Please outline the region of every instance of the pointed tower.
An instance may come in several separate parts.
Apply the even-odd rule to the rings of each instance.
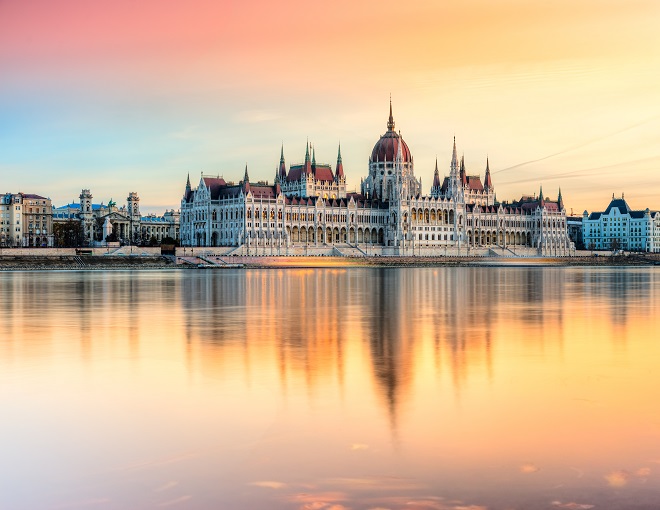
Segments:
[[[188,172],[187,176],[186,189],[185,187],[186,194],[191,191],[191,186],[189,174]]]
[[[467,184],[467,179],[464,161],[464,156],[461,157],[460,168],[460,176],[461,186],[466,187],[468,183]]]
[[[438,197],[440,194],[441,186],[439,174],[438,163],[437,156],[436,158],[434,176],[430,194],[431,194],[432,197]]]
[[[458,161],[457,157],[456,140],[454,135],[453,146],[452,157],[450,169],[450,177],[458,177]]]
[[[245,171],[242,183],[243,187],[243,191],[246,195],[247,194],[250,188],[248,169],[248,168],[246,163],[245,170]]]
[[[489,160],[487,156],[487,164],[485,173],[484,184],[484,189],[488,192],[492,191],[493,188],[489,166]]]
[[[388,131],[394,131],[395,125],[395,123],[393,119],[392,108],[392,104],[391,95],[390,97],[390,103],[389,116],[387,125]]]
[[[561,188],[559,188],[558,197],[558,208],[561,210],[565,209],[564,208],[563,199],[561,191]]]
[[[545,202],[542,189],[542,185],[540,185],[539,197],[539,201],[542,208],[544,206],[544,202]]]
[[[345,178],[341,154],[341,147],[339,143],[338,149],[337,164],[336,163],[335,180],[337,182],[344,182]]]
[[[286,167],[285,162],[285,160],[283,152],[283,144],[282,144],[280,161],[279,166],[278,176],[280,182],[285,182],[287,177]]]
[[[312,173],[312,168],[311,164],[309,151],[310,145],[308,141],[306,143],[306,148],[305,159],[303,169],[303,173],[304,175],[308,175]]]

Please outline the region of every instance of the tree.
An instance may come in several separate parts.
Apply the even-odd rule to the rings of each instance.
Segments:
[[[162,238],[161,243],[161,245],[170,245],[179,246],[179,242],[173,238],[169,236]]]
[[[612,238],[610,242],[610,248],[614,254],[619,251],[621,247],[621,243],[619,239],[617,238]]]
[[[64,222],[54,222],[53,225],[54,243],[56,247],[78,247],[83,245],[84,237],[83,225],[80,221],[71,219]]]

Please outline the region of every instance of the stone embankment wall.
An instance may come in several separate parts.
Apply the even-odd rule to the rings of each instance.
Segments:
[[[78,253],[76,248],[0,248],[0,256],[30,256],[47,257],[76,256]],[[97,256],[131,256],[129,255],[160,257],[161,253],[160,247],[124,246],[120,248],[83,248],[87,252],[91,251],[91,254]]]
[[[56,270],[60,269],[77,270],[85,270],[94,269],[98,270],[145,269],[160,269],[177,267],[174,260],[164,257],[150,257],[102,256],[19,256],[5,255],[3,252],[0,256],[0,270]]]

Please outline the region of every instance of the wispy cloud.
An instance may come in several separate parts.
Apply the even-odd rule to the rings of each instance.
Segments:
[[[280,115],[272,111],[264,110],[244,110],[235,114],[234,118],[236,122],[247,124],[255,124],[267,122],[279,119]]]

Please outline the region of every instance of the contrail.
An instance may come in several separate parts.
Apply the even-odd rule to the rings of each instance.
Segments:
[[[608,173],[605,171],[611,171],[623,166],[626,166],[660,159],[660,155],[620,162],[609,165],[576,170],[569,171],[547,176],[542,180],[549,181],[567,177],[579,177],[583,175],[596,172],[603,173]],[[517,184],[529,182],[538,182],[539,178],[533,177],[535,178],[527,178],[510,181],[503,181],[499,184]]]
[[[520,163],[503,169],[497,170],[491,173],[495,174],[507,171],[527,165],[549,159],[581,148],[596,142],[600,141],[632,129],[652,121],[660,117],[660,114],[658,114],[646,119],[616,131],[607,134],[567,148],[558,152],[536,159]]]

